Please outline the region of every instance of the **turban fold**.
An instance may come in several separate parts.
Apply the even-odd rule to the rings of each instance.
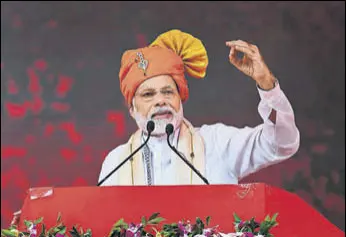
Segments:
[[[183,102],[187,100],[189,95],[188,84],[185,76],[185,72],[192,77],[197,79],[201,79],[205,77],[208,64],[208,59],[206,50],[201,41],[189,34],[176,30],[172,30],[158,36],[149,46],[143,48],[128,50],[124,52],[121,61],[121,67],[119,72],[120,88],[123,95],[128,105],[130,105],[133,97],[139,85],[146,80],[155,76],[162,75],[170,75],[178,86],[180,97]]]

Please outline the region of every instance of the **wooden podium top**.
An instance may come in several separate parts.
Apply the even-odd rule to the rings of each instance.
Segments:
[[[273,228],[272,233],[276,236],[283,237],[344,236],[344,233],[331,223],[324,217],[296,195],[280,189],[259,183],[253,184],[233,185],[153,186],[120,186],[106,187],[36,188],[30,189],[22,207],[21,224],[20,229],[24,229],[23,220],[33,220],[44,216],[44,221],[49,227],[55,224],[59,212],[61,213],[64,224],[69,228],[76,223],[86,229],[91,228],[94,236],[98,237],[107,236],[113,225],[117,220],[124,218],[126,222],[140,223],[142,216],[149,216],[155,212],[160,212],[160,216],[164,217],[169,222],[175,222],[183,219],[194,221],[196,217],[205,218],[211,215],[211,226],[218,225],[223,233],[233,232],[233,212],[237,213],[241,219],[250,219],[254,217],[261,222],[267,214],[279,213],[278,218],[279,226]]]

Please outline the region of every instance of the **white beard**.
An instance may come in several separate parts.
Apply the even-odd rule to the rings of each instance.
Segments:
[[[160,137],[166,135],[166,131],[165,131],[167,124],[171,123],[174,127],[174,131],[175,130],[180,126],[183,119],[183,107],[181,101],[180,103],[180,107],[178,112],[175,111],[172,107],[168,106],[159,107],[155,107],[149,112],[147,117],[142,116],[136,109],[135,105],[133,104],[135,120],[139,128],[147,134],[147,125],[148,121],[152,120],[155,124],[155,128],[151,135]],[[173,118],[165,119],[151,119],[152,115],[158,112],[171,112],[173,116],[171,117]]]

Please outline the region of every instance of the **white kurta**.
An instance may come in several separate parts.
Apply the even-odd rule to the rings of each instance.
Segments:
[[[203,137],[205,149],[205,170],[201,173],[204,173],[210,184],[237,184],[240,179],[265,167],[275,164],[291,157],[297,152],[300,142],[300,135],[295,123],[294,113],[290,103],[277,82],[275,87],[272,90],[266,91],[257,88],[261,99],[258,108],[259,113],[264,122],[253,128],[248,127],[240,128],[229,126],[219,123],[211,125],[204,125],[195,130]],[[179,185],[173,181],[173,168],[175,160],[180,158],[173,154],[167,144],[166,139],[155,139],[153,136],[149,141],[149,147],[153,154],[153,185]],[[111,151],[104,160],[99,178],[99,181],[115,168],[119,161],[119,156],[124,153],[125,143]],[[117,171],[101,186],[117,185],[116,180]],[[276,110],[276,123],[274,124],[269,118],[272,109]],[[176,137],[177,131],[173,143],[176,144]]]

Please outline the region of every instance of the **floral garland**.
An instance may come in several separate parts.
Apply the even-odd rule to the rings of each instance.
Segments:
[[[260,223],[253,218],[251,220],[243,221],[235,214],[233,214],[234,220],[234,228],[236,233],[225,234],[218,231],[218,226],[208,227],[210,222],[210,217],[206,218],[204,223],[198,216],[194,224],[189,221],[179,221],[178,223],[164,224],[160,230],[154,227],[166,219],[159,216],[159,213],[155,213],[148,218],[146,217],[142,217],[141,222],[137,224],[132,223],[128,224],[122,218],[114,224],[109,233],[108,237],[140,237],[144,236],[149,237],[228,237],[273,237],[273,235],[269,233],[270,229],[279,224],[276,222],[277,214],[274,214],[271,218],[269,215]],[[7,229],[1,229],[1,236],[5,237],[92,237],[92,231],[89,229],[85,230],[81,227],[73,226],[71,230],[67,230],[66,226],[62,223],[60,212],[57,219],[56,225],[47,230],[42,217],[34,221],[24,221],[24,223],[27,228],[26,232],[19,231],[16,225],[12,225]]]

